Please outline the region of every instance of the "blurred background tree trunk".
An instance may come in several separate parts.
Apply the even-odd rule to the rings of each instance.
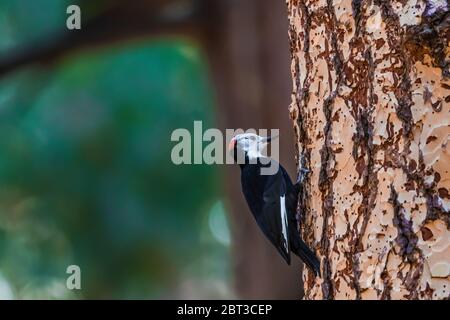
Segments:
[[[280,160],[295,180],[295,165],[293,132],[288,115],[289,100],[292,88],[289,71],[290,58],[289,53],[288,24],[285,3],[277,0],[251,0],[223,1],[214,1],[209,11],[211,18],[205,43],[215,85],[218,107],[219,123],[222,129],[229,128],[256,129],[263,128],[280,130]],[[236,166],[226,166],[224,174],[225,193],[228,197],[228,210],[231,216],[233,239],[233,251],[236,289],[239,296],[243,298],[299,299],[302,292],[300,261],[294,258],[291,266],[286,265],[277,252],[263,235],[257,226],[242,195],[240,183],[240,169]]]
[[[303,238],[315,249],[322,262],[322,279],[314,279],[309,271],[304,271],[305,299],[442,299],[450,297],[449,166],[450,83],[448,66],[449,14],[447,1],[322,1],[288,0],[292,62],[293,93],[291,111],[297,142],[298,164],[309,167],[311,171],[300,199]]]

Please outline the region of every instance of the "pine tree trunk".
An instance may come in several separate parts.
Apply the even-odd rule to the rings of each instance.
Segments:
[[[306,299],[441,299],[450,297],[450,212],[450,159],[448,145],[450,132],[449,23],[448,5],[446,1],[399,0],[395,1],[330,0],[326,1],[288,0],[292,62],[293,92],[290,110],[297,139],[298,166],[310,167],[310,171],[299,201],[302,237],[315,249],[322,262],[322,278],[315,279],[307,269],[303,273]]]

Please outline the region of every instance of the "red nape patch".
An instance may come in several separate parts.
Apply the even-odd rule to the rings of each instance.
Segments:
[[[230,151],[233,150],[236,144],[236,139],[234,138],[232,138],[228,146],[228,148]]]

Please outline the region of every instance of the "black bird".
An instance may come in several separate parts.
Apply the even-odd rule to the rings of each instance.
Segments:
[[[291,251],[300,257],[316,276],[320,274],[320,262],[314,253],[304,242],[300,237],[296,215],[296,211],[298,196],[301,186],[301,181],[293,184],[285,169],[273,159],[263,156],[261,152],[270,141],[272,137],[262,137],[252,133],[243,133],[235,136],[230,142],[229,151],[233,152],[234,160],[240,165],[242,190],[249,207],[261,230],[277,249],[290,266],[290,255]]]

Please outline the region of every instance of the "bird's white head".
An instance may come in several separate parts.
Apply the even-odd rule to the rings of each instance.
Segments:
[[[273,139],[271,136],[263,137],[253,133],[246,133],[242,134],[239,134],[232,138],[229,144],[228,148],[230,152],[235,152],[235,160],[237,155],[238,158],[240,154],[246,156],[249,160],[253,160],[264,156],[261,152],[266,148],[269,142]]]

